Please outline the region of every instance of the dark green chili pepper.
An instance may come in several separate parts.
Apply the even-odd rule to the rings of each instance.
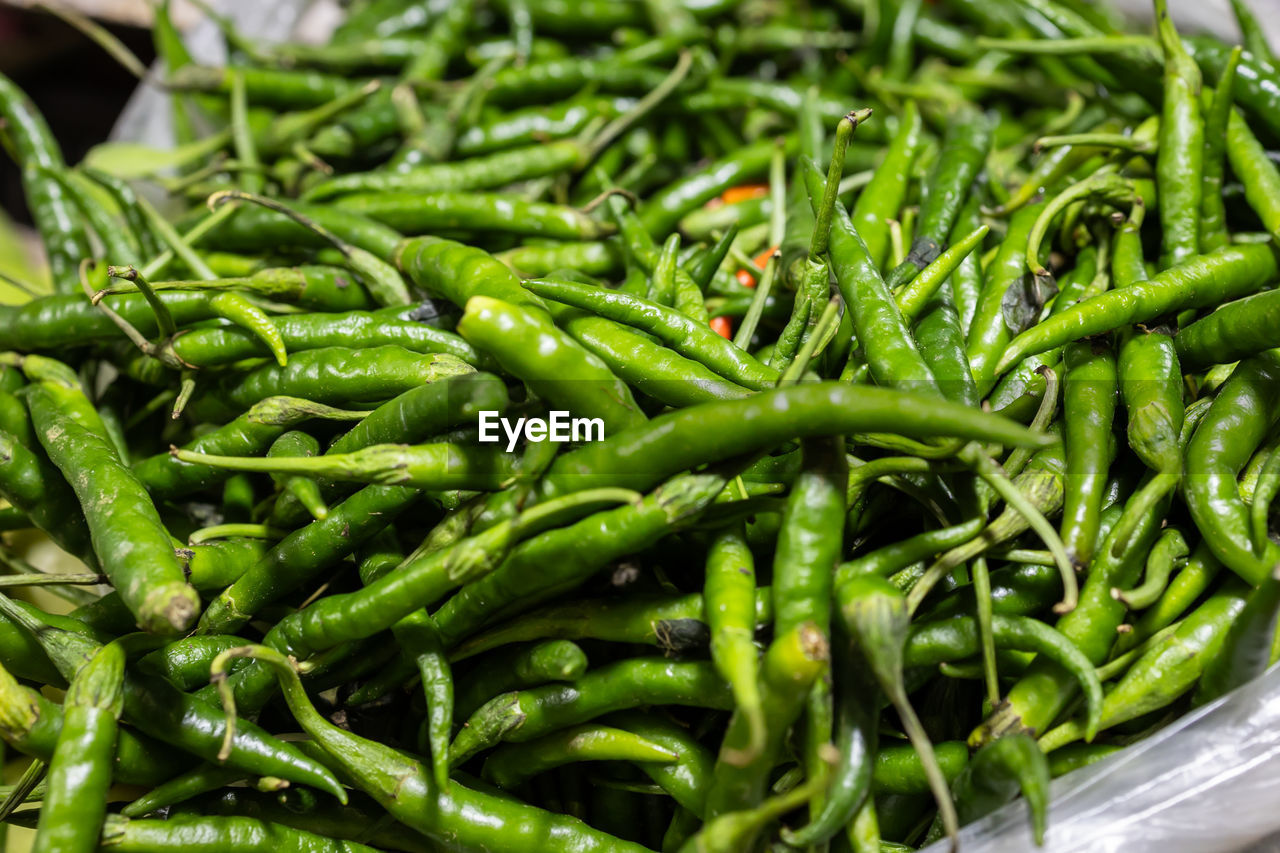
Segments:
[[[676,753],[637,734],[601,725],[586,724],[567,728],[525,743],[504,745],[493,752],[484,762],[482,773],[485,778],[506,789],[512,789],[534,775],[567,763],[582,761],[625,761],[662,764],[676,762],[679,757]]]
[[[236,66],[218,67],[192,65],[170,71],[166,84],[177,91],[205,92],[230,95],[233,78],[238,75],[242,78],[246,96],[251,104],[288,109],[293,108],[317,106],[333,100],[355,88],[358,84],[346,78],[317,72]]]
[[[922,125],[918,109],[913,102],[908,102],[899,118],[899,126],[881,164],[870,182],[859,195],[850,215],[854,227],[864,241],[873,264],[879,269],[883,267],[888,247],[888,221],[897,217],[906,197],[910,170],[922,145]]]
[[[671,184],[647,200],[640,213],[642,224],[656,240],[672,231],[683,216],[719,195],[728,188],[766,174],[775,146],[772,140],[767,140],[743,148]]]
[[[464,674],[460,674],[455,691],[455,715],[460,719],[467,718],[484,703],[501,694],[537,686],[554,681],[576,681],[586,671],[587,659],[581,648],[569,640],[555,639],[531,643],[513,650],[503,649],[485,657],[467,667]]]
[[[1234,83],[1241,54],[1238,48],[1233,50],[1213,92],[1212,99],[1202,96],[1206,109],[1204,136],[1203,171],[1199,232],[1199,249],[1203,252],[1219,248],[1230,240],[1225,221],[1226,215],[1222,191],[1226,141],[1229,121],[1234,105]]]
[[[1164,55],[1163,96],[1156,165],[1162,236],[1161,268],[1168,268],[1181,264],[1199,252],[1200,211],[1203,188],[1203,166],[1205,128],[1201,113],[1200,90],[1202,82],[1199,69],[1182,44],[1167,8],[1167,0],[1154,0],[1158,35]]]
[[[985,160],[992,141],[993,125],[986,115],[970,108],[964,108],[950,118],[942,148],[925,182],[925,188],[915,235],[906,260],[885,278],[891,289],[903,286],[937,257],[942,250],[973,182]]]
[[[1017,210],[1011,218],[1003,241],[996,255],[984,270],[986,280],[978,300],[967,340],[966,350],[980,393],[984,394],[994,385],[996,377],[1002,372],[995,363],[1012,338],[1010,325],[1006,322],[1004,307],[1007,294],[1014,288],[1025,288],[1033,273],[1026,268],[1025,251],[1026,242],[1046,203],[1039,200]],[[1009,360],[1010,364],[1020,362],[1020,358]]]
[[[551,465],[542,488],[552,494],[588,487],[618,485],[643,488],[687,467],[763,450],[793,438],[881,431],[918,437],[945,435],[991,441],[1012,446],[1042,446],[1052,439],[1038,437],[1013,424],[957,404],[898,391],[828,382],[796,385],[740,400],[718,402],[658,416],[643,426],[564,454]]]
[[[1063,518],[1060,529],[1063,541],[1074,564],[1081,569],[1090,563],[1098,531],[1104,490],[1110,463],[1115,454],[1112,436],[1118,382],[1115,357],[1110,347],[1100,343],[1085,342],[1069,345],[1065,351],[1065,372],[1063,380],[1063,403],[1065,460]]]

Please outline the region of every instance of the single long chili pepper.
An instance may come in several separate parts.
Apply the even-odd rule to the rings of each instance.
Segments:
[[[1111,436],[1116,405],[1118,383],[1115,357],[1110,348],[1104,344],[1085,342],[1071,345],[1066,348],[1063,387],[1064,442],[1066,462],[1061,530],[1062,539],[1074,564],[1082,568],[1090,563],[1097,534],[1108,470],[1115,453]]]
[[[1280,414],[1280,352],[1269,350],[1240,363],[1232,373],[1192,437],[1185,454],[1187,486],[1184,496],[1193,520],[1218,560],[1253,585],[1267,577],[1272,565],[1280,561],[1280,547],[1270,542],[1262,553],[1255,553],[1250,532],[1249,515],[1236,482],[1239,473]]]
[[[397,191],[381,193],[355,193],[343,197],[343,208],[368,217],[409,235],[447,231],[494,232],[568,240],[595,240],[609,235],[613,229],[569,207],[527,200],[515,195],[454,192],[424,194],[420,192]]]
[[[286,70],[240,66],[198,66],[192,65],[171,71],[166,84],[177,91],[207,92],[230,95],[233,76],[240,75],[243,79],[246,96],[251,104],[287,109],[315,106],[331,101],[357,87],[358,83],[347,78],[313,71]]]
[[[500,694],[537,686],[554,681],[576,681],[587,669],[587,657],[580,647],[568,640],[556,639],[532,643],[513,651],[505,649],[494,652],[468,668],[459,676],[455,691],[455,717],[465,719],[486,702]]]
[[[922,124],[919,111],[914,102],[908,101],[899,119],[899,125],[882,162],[869,183],[859,195],[850,213],[854,228],[863,239],[872,262],[878,269],[883,267],[888,246],[888,221],[897,217],[906,197],[910,170],[922,144]]]
[[[442,433],[454,426],[474,419],[480,410],[505,410],[508,401],[505,384],[491,373],[464,373],[446,378],[440,382],[417,386],[390,400],[368,414],[347,432],[335,439],[326,452],[335,454],[348,453],[373,445],[399,441],[414,442]]]
[[[1159,210],[1162,229],[1161,268],[1169,268],[1182,263],[1199,252],[1200,211],[1203,188],[1203,166],[1205,128],[1201,113],[1200,91],[1202,80],[1199,69],[1182,44],[1167,8],[1167,0],[1154,0],[1157,30],[1164,57],[1162,112],[1156,162]]]
[[[497,697],[474,713],[455,739],[451,751],[451,761],[456,765],[474,753],[502,742],[524,742],[609,712],[649,704],[674,704],[723,709],[731,707],[731,700],[726,686],[711,666],[703,662],[677,663],[656,659],[637,658],[619,662],[587,674],[572,684],[555,684]]]
[[[232,405],[246,408],[270,396],[295,396],[321,403],[381,402],[420,385],[475,371],[470,365],[448,354],[438,353],[421,354],[390,345],[365,349],[329,347],[303,351],[294,355],[287,366],[265,365],[243,375],[226,377],[217,383],[215,394]]]
[[[184,449],[197,452],[227,455],[249,455],[263,452],[286,430],[313,417],[344,420],[358,419],[364,416],[363,412],[344,411],[296,397],[274,396],[257,401],[243,414],[226,424],[193,440]],[[212,468],[180,462],[168,452],[137,461],[132,467],[133,473],[149,491],[161,497],[174,497],[206,488],[225,480],[228,474]]]
[[[23,370],[36,381],[21,391],[32,413],[32,422],[50,460],[63,472],[85,511],[90,536],[101,567],[144,629],[160,633],[182,633],[193,623],[200,610],[198,595],[189,587],[155,507],[142,484],[120,460],[107,439],[100,418],[65,365],[33,356],[23,358]]]
[[[61,151],[46,122],[31,100],[6,76],[0,75],[0,113],[4,117],[10,142],[21,170],[24,193],[49,261],[51,278],[56,291],[76,292],[76,271],[79,261],[90,253],[87,235],[72,200],[57,182],[49,181],[40,169],[56,171],[66,168]]]
[[[280,211],[258,207],[240,209],[201,239],[213,247],[238,251],[255,251],[272,250],[282,246],[322,247],[330,244],[322,234]],[[384,260],[391,261],[404,237],[395,230],[358,213],[335,206],[314,204],[292,203],[290,209],[354,246],[365,250]]]
[[[1027,356],[1043,352],[1073,340],[1152,320],[1173,312],[1202,307],[1247,295],[1258,290],[1276,276],[1276,255],[1270,247],[1256,244],[1225,247],[1197,257],[1125,289],[1106,292],[1070,307],[1021,334],[1006,347],[995,367],[995,373],[1000,373]]]
[[[589,311],[612,320],[632,326],[654,335],[678,352],[706,365],[721,375],[753,390],[765,390],[774,386],[778,378],[777,372],[701,324],[681,313],[641,297],[556,279],[540,279],[524,282],[523,286],[539,296]]]
[[[175,449],[172,453],[181,461],[243,471],[320,476],[340,480],[391,485],[406,485],[433,491],[443,491],[451,489],[496,490],[513,475],[515,460],[513,456],[498,449],[481,448],[451,443],[414,445],[376,445],[346,454],[329,454],[311,457],[242,457],[222,456]]]
[[[597,485],[621,485],[644,488],[677,471],[774,446],[791,438],[883,431],[909,436],[948,435],[1016,446],[1044,446],[1052,439],[1033,435],[1021,427],[956,404],[899,391],[827,382],[786,387],[741,400],[720,402],[661,415],[645,425],[559,456],[550,468],[541,488],[551,494]]]
[[[171,851],[190,851],[194,853],[248,853],[264,849],[293,850],[302,853],[371,853],[375,849],[353,841],[333,839],[254,818],[237,816],[213,817],[186,815],[165,820],[133,819],[110,814],[102,831],[101,843],[104,847],[124,853],[167,853]]]
[[[1270,160],[1264,148],[1238,113],[1232,112],[1229,118],[1227,129],[1227,156],[1232,169],[1244,186],[1245,198],[1249,205],[1260,218],[1266,230],[1273,235],[1280,233],[1280,205],[1271,194],[1280,188],[1280,172]]]
[[[623,853],[642,853],[643,848],[609,836],[573,818],[547,812],[511,799],[471,790],[455,781],[447,792],[437,791],[425,767],[396,750],[335,727],[314,710],[289,661],[263,646],[239,650],[272,667],[294,717],[344,775],[376,799],[380,805],[406,825],[436,840],[483,848],[514,844],[535,853],[551,853],[568,845],[587,853],[603,853],[606,849]]]
[[[350,804],[339,806],[302,788],[293,788],[275,792],[261,792],[249,787],[228,787],[202,795],[170,811],[170,815],[253,818],[335,839],[365,842],[376,845],[380,849],[427,853],[432,843],[422,835],[397,822],[388,822],[380,807],[363,793],[353,791]]]
[[[222,291],[243,292],[295,303],[304,308],[322,311],[344,311],[369,310],[377,307],[367,289],[346,270],[340,267],[305,265],[297,267],[273,267],[259,270],[247,276],[211,280],[150,282],[150,287],[159,294],[168,295],[175,292],[194,291],[200,294],[200,300],[207,303]],[[94,300],[100,302],[103,297],[131,293],[137,289],[136,285],[124,284],[107,288],[95,295]],[[192,319],[204,319],[220,316],[210,303],[204,315]],[[118,300],[114,298],[108,304],[114,310]],[[170,300],[161,298],[167,307]],[[176,315],[175,322],[181,322]]]
[[[575,168],[584,157],[585,150],[582,144],[572,139],[515,148],[448,163],[424,165],[396,172],[374,171],[338,176],[319,183],[305,192],[303,197],[309,201],[318,201],[352,193],[377,193],[414,191],[440,193],[486,190],[517,182],[555,174]]]
[[[214,760],[222,744],[224,727],[222,716],[217,709],[198,699],[182,692],[162,678],[128,670],[125,675],[123,719],[154,738],[208,760]],[[232,740],[228,762],[254,774],[273,776],[316,787],[344,800],[345,794],[332,773],[291,746],[252,724],[243,724]],[[72,674],[102,646],[91,638],[57,628],[36,617],[31,610],[16,608],[8,598],[0,598],[0,606],[7,617],[34,633],[39,644],[52,658],[64,676]]]
[[[684,215],[719,195],[727,188],[762,176],[766,173],[773,154],[774,144],[772,140],[766,140],[744,148],[708,165],[702,169],[671,184],[648,200],[640,213],[642,223],[652,236],[658,238],[670,232]]]
[[[148,814],[179,805],[197,796],[243,780],[246,774],[242,770],[205,763],[201,763],[194,768],[159,785],[121,809],[121,815],[130,818],[141,818]]]
[[[1206,92],[1202,94],[1205,116],[1201,203],[1199,229],[1199,251],[1210,251],[1226,244],[1229,240],[1222,191],[1226,144],[1229,120],[1234,108],[1234,83],[1242,51],[1237,47],[1232,53],[1215,86],[1211,100]]]
[[[741,527],[729,527],[715,535],[708,552],[703,594],[706,624],[711,638],[711,659],[733,693],[736,709],[746,717],[751,733],[749,750],[763,749],[765,722],[759,686],[759,660],[754,638],[757,621],[756,581],[753,557],[748,547]]]
[[[1243,582],[1233,579],[1185,618],[1164,642],[1159,643],[1134,663],[1104,701],[1100,728],[1105,729],[1166,706],[1193,687],[1222,646],[1232,625],[1237,622],[1245,606],[1248,590]],[[1077,720],[1071,720],[1046,733],[1039,741],[1041,749],[1048,752],[1079,739],[1082,730]]]
[[[626,761],[663,764],[676,762],[679,757],[676,753],[640,735],[614,728],[593,724],[585,724],[564,729],[529,742],[504,745],[493,752],[484,762],[482,775],[502,788],[514,788],[532,776],[563,764],[580,761]]]
[[[112,758],[116,749],[117,722],[123,708],[124,648],[117,642],[100,648],[72,679],[64,704],[64,719],[55,750],[49,764],[46,795],[41,807],[36,837],[31,849],[40,853],[90,851],[95,849],[106,808],[107,790],[110,786]]]
[[[1280,335],[1276,331],[1280,322],[1280,290],[1269,290],[1251,296],[1225,303],[1203,318],[1178,330],[1173,339],[1178,357],[1187,370],[1198,370],[1217,364],[1230,364],[1280,345]]]
[[[1089,731],[1087,736],[1091,737],[1101,717],[1103,702],[1102,686],[1091,662],[1064,637],[1052,628],[1033,618],[994,614],[992,618],[993,633],[998,647],[1033,652],[1058,663],[1071,673],[1079,684],[1086,698]],[[935,666],[940,663],[965,659],[979,652],[979,636],[976,620],[969,616],[957,616],[949,619],[919,623],[912,628],[904,649],[904,666]]]
[[[696,592],[672,597],[635,596],[622,600],[585,600],[544,607],[471,637],[451,650],[451,660],[459,661],[506,644],[552,637],[567,639],[591,639],[657,646],[667,654],[676,655],[703,648],[717,635],[710,628],[713,615],[706,610],[703,597]],[[771,621],[772,609],[768,587],[756,591],[753,584],[748,587],[753,592],[743,600],[734,602],[734,606],[750,608],[742,614],[741,624],[748,639],[754,638],[756,625]],[[728,562],[740,572],[743,556],[740,552]]]

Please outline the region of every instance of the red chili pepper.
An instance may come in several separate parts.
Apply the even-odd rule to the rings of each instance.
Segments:
[[[763,251],[753,259],[754,265],[759,269],[763,270],[771,256],[778,250],[778,246],[771,246]],[[740,269],[736,274],[736,278],[741,285],[748,288],[755,288],[757,279],[744,269]]]
[[[727,339],[732,339],[732,323],[729,317],[723,316],[719,316],[710,319],[709,324],[712,330],[721,336]]]

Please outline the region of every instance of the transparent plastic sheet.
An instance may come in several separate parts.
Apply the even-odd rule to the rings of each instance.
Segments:
[[[1049,811],[1049,829],[1042,853],[1215,853],[1246,850],[1257,853],[1280,850],[1280,668],[1274,667],[1261,677],[1217,701],[1189,713],[1152,736],[1090,766],[1054,780]],[[1019,800],[961,830],[962,853],[1025,853],[1036,849],[1030,834],[1026,805]],[[944,853],[948,845],[943,841],[926,848],[927,853]]]

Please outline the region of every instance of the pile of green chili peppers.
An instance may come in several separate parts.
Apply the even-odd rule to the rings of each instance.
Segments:
[[[70,168],[36,107],[0,76],[0,136],[18,165],[50,274],[0,311],[0,580],[0,733],[17,782],[0,790],[1,831],[31,831],[40,853],[188,851],[900,851],[939,840],[1022,795],[1028,846],[1045,838],[1050,779],[1103,758],[1256,676],[1276,658],[1280,580],[1280,254],[1280,64],[1243,3],[1235,3],[1244,48],[1176,32],[1167,0],[1154,0],[1155,24],[1140,34],[1102,3],[1071,0],[842,0],[830,4],[717,0],[355,0],[326,44],[265,44],[218,17],[231,56],[224,68],[195,65],[161,2],[153,28],[176,139],[170,150],[107,142]],[[47,539],[77,567],[56,567],[29,545]]]

